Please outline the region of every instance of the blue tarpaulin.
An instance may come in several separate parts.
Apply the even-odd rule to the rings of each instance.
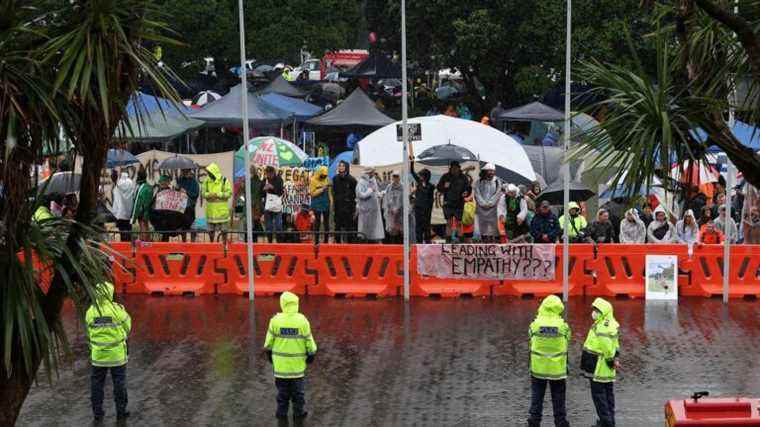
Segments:
[[[150,115],[156,112],[163,111],[164,114],[169,115],[177,114],[180,112],[188,113],[193,110],[183,104],[176,104],[169,99],[158,97],[140,92],[136,92],[131,96],[127,106],[127,114],[130,118],[135,116],[138,110],[144,116]]]
[[[289,97],[272,92],[261,95],[261,98],[267,103],[275,107],[288,112],[295,116],[296,120],[304,120],[312,117],[322,112],[321,108],[317,106],[300,99]]]

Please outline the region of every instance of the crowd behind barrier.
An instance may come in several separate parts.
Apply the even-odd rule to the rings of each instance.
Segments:
[[[403,295],[403,245],[279,244],[258,243],[253,245],[254,259],[255,296],[269,296],[289,291],[302,295],[322,295],[338,297],[391,297]],[[161,295],[248,294],[247,248],[244,242],[185,243],[147,242],[137,241],[112,243],[110,249],[113,260],[113,279],[117,292]],[[723,295],[723,247],[719,245],[674,245],[576,244],[569,247],[569,292],[571,296],[585,295],[624,298],[643,298],[645,294],[646,255],[675,255],[678,259],[679,295],[709,297]],[[562,246],[556,245],[555,275],[548,281],[524,280],[443,279],[419,274],[417,266],[417,246],[413,246],[410,261],[410,290],[412,296],[435,297],[490,297],[495,296],[538,297],[562,293]],[[732,298],[760,298],[760,245],[732,245],[728,295]],[[50,271],[41,269],[43,275],[49,279]]]

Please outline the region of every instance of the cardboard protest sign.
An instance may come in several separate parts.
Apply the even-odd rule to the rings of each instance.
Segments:
[[[420,274],[439,278],[456,279],[526,280],[546,281],[555,280],[555,245],[541,244],[431,244],[429,245],[417,245],[417,267]]]
[[[182,213],[184,213],[187,206],[188,198],[186,193],[180,191],[170,190],[163,190],[156,194],[154,202],[154,210],[172,211]]]

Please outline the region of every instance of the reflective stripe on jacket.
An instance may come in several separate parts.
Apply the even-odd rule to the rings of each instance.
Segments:
[[[600,311],[601,315],[596,319],[589,332],[583,348],[587,352],[597,356],[596,365],[592,379],[596,382],[614,382],[616,377],[616,371],[614,367],[614,362],[619,353],[619,337],[618,335],[619,325],[614,317],[612,305],[604,299],[597,298],[592,305],[592,306]]]
[[[558,380],[567,378],[567,352],[571,334],[570,328],[562,317],[564,307],[560,299],[553,294],[544,299],[539,308],[537,318],[530,324],[530,370],[533,377],[541,379]]]
[[[317,345],[312,335],[309,322],[305,316],[298,312],[298,297],[290,292],[284,292],[280,298],[282,312],[275,315],[269,322],[264,348],[271,351],[275,378],[301,378],[305,376],[307,356],[315,354],[317,350]]]

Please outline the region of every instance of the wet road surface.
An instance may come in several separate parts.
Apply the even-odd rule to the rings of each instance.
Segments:
[[[407,305],[397,299],[369,301],[310,297],[301,299],[301,310],[309,317],[319,350],[315,363],[310,366],[307,382],[307,408],[311,413],[303,425],[358,426],[434,425],[438,426],[525,425],[529,403],[528,349],[527,330],[539,300],[499,299],[442,300],[414,299]],[[237,425],[274,426],[275,399],[271,365],[260,355],[268,320],[279,308],[278,298],[257,298],[254,309],[244,297],[208,296],[194,298],[131,296],[122,298],[133,319],[128,370],[129,409],[133,415],[125,425]],[[727,308],[719,300],[682,299],[678,307],[646,304],[642,301],[613,301],[621,327],[622,367],[616,387],[618,426],[664,425],[663,404],[670,398],[708,389],[714,395],[748,395],[760,397],[760,302],[734,300]],[[43,374],[24,405],[18,424],[35,426],[88,425],[91,421],[88,356],[81,326],[69,306],[65,318],[74,351],[74,360],[62,366],[60,377],[50,386]],[[577,298],[569,301],[569,321],[573,332],[567,400],[570,424],[589,426],[596,420],[587,381],[578,376],[581,346],[590,323],[590,299]],[[106,425],[116,425],[110,385],[106,389]],[[548,390],[543,425],[553,425]]]

